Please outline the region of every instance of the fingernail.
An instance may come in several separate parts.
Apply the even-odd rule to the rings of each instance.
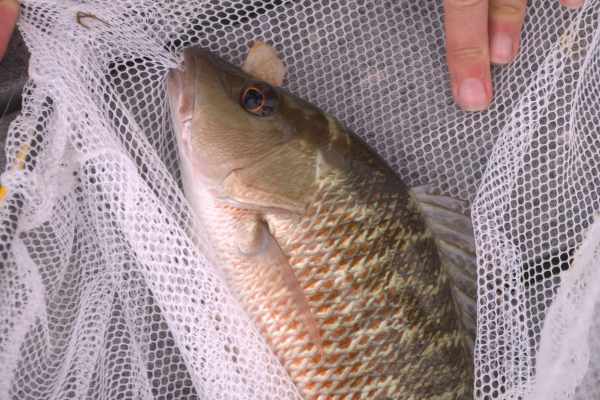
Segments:
[[[513,55],[513,41],[511,37],[505,33],[497,33],[493,35],[491,43],[491,61],[494,63],[503,64],[508,63],[512,61]]]
[[[584,1],[585,0],[562,0],[562,4],[566,7],[571,8],[578,8],[583,5]]]
[[[480,111],[488,107],[488,101],[483,84],[479,79],[469,78],[461,82],[458,91],[458,101],[463,108],[468,111]]]

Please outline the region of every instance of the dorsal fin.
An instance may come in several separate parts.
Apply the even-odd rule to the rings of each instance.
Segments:
[[[476,274],[477,270],[475,244],[471,220],[463,211],[468,209],[466,202],[435,194],[429,186],[419,186],[412,190],[426,218],[428,226],[436,240],[441,261],[450,277],[452,284],[452,291],[454,299],[461,317],[463,326],[468,335],[468,346],[472,351],[476,333],[477,315],[476,297],[477,293],[477,287]]]

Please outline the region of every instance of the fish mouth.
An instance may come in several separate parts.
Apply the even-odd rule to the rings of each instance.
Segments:
[[[167,94],[171,101],[178,105],[177,109],[179,117],[185,116],[187,120],[190,116],[190,112],[194,97],[194,80],[198,78],[198,66],[204,60],[210,61],[212,57],[208,51],[198,47],[190,47],[183,50],[183,62],[181,66],[177,68],[171,68],[167,73]]]
[[[183,62],[180,68],[173,69],[169,70],[175,74],[183,71],[184,74],[190,82],[195,78],[197,79],[202,77],[216,68],[222,67],[220,60],[208,50],[199,46],[193,46],[183,49]]]
[[[170,98],[178,98],[182,92],[184,85],[185,71],[181,69],[177,68],[173,68],[168,71],[167,76],[167,93]]]
[[[176,125],[184,124],[192,119],[194,97],[190,97],[190,91],[186,89],[186,74],[185,70],[177,69],[170,69],[167,74],[167,97],[172,114],[172,122]]]
[[[210,51],[198,46],[192,46],[183,50],[183,62],[180,67],[170,69],[167,73],[167,93],[178,119],[183,122],[190,119],[196,102],[208,99],[220,89],[222,91],[224,87],[220,70],[227,68],[227,64],[214,55]],[[202,99],[197,99],[199,95]]]
[[[185,123],[191,120],[196,99],[195,92],[196,90],[195,81],[197,73],[196,69],[197,60],[199,49],[185,49],[183,53],[184,59],[183,64],[177,68],[172,68],[168,70],[166,79],[167,95],[173,115],[181,124]]]

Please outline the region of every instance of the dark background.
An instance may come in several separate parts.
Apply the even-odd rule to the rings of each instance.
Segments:
[[[5,149],[6,137],[9,125],[17,115],[21,107],[21,93],[27,77],[27,70],[29,54],[25,45],[19,33],[15,32],[12,37],[6,54],[2,61],[0,61],[0,171],[4,171],[6,158]]]

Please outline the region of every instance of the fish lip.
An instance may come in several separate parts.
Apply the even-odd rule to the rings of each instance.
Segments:
[[[195,109],[195,104],[197,100],[197,93],[207,81],[215,80],[219,82],[225,91],[229,90],[229,85],[223,79],[223,75],[220,70],[227,70],[233,67],[205,48],[198,45],[183,48],[183,63],[177,68],[172,68],[167,71],[167,93],[176,108],[178,119],[182,122],[189,120]]]
[[[194,66],[197,62],[198,59],[206,59],[213,63],[214,63],[214,56],[207,50],[199,46],[192,46],[184,49],[183,52],[183,64],[179,67],[169,69],[167,73],[167,89],[169,95],[176,96],[183,94],[186,89],[189,90],[190,88],[186,87],[186,80],[189,82],[193,81],[193,77],[190,75],[194,73]]]
[[[186,80],[185,71],[177,68],[168,70],[166,78],[167,99],[174,118],[178,119],[182,124],[184,119],[188,119],[189,109],[189,100],[186,102],[185,78]]]
[[[170,68],[167,73],[167,91],[170,96],[176,97],[180,94],[183,87],[183,83],[184,79],[185,71],[178,68]]]
[[[193,80],[193,66],[188,61],[187,68],[184,60],[184,65],[177,68],[172,68],[167,71],[166,78],[166,91],[169,104],[174,120],[181,124],[184,124],[192,119],[195,101],[195,89],[192,84]]]

